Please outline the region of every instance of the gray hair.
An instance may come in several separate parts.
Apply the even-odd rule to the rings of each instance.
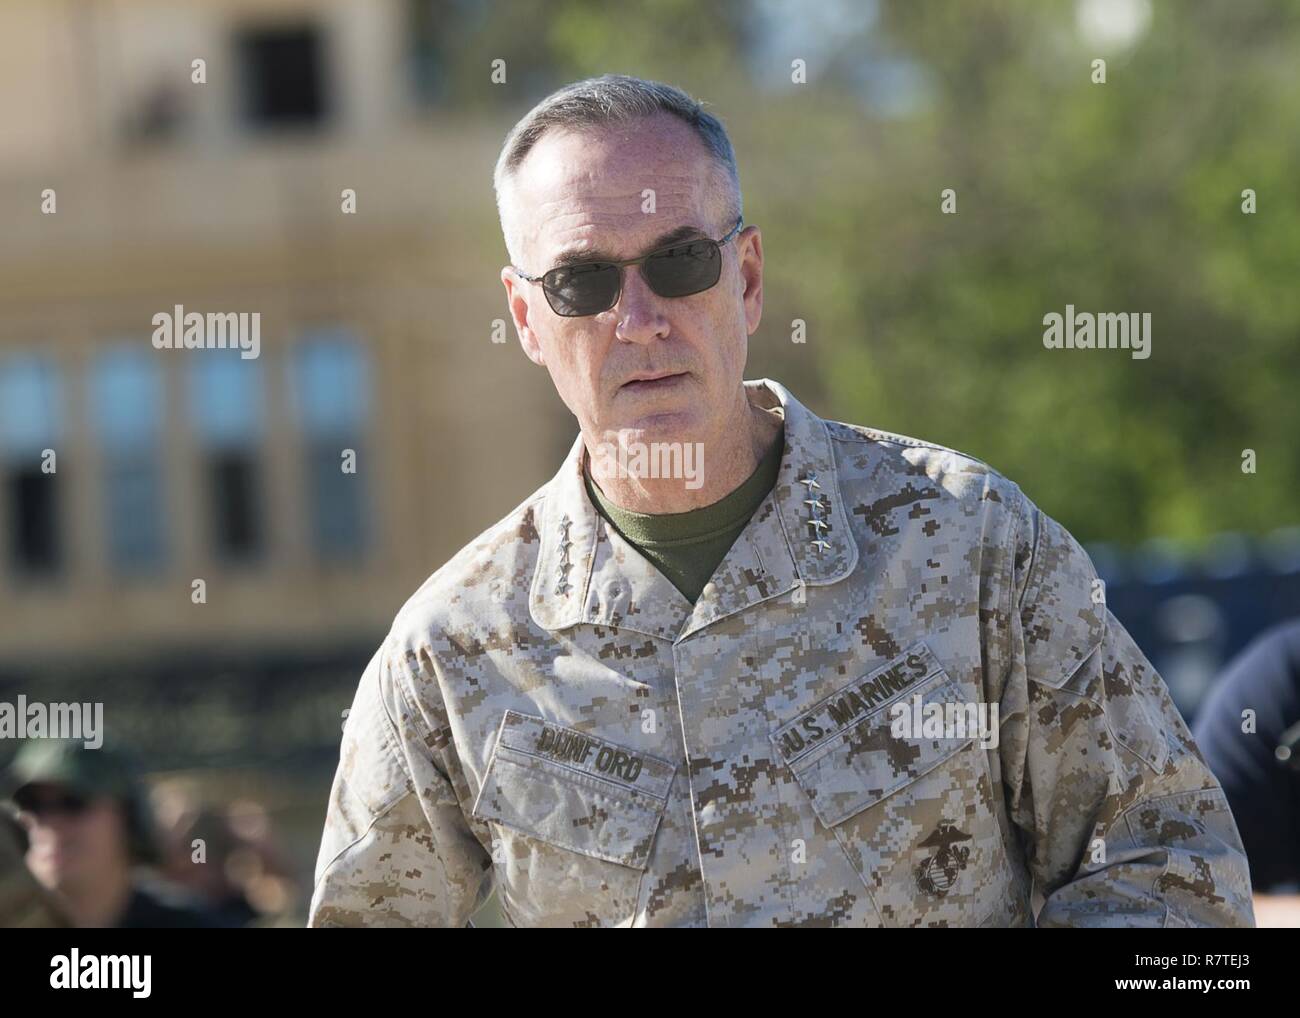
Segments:
[[[624,75],[609,74],[569,84],[547,96],[516,124],[508,134],[495,167],[493,181],[500,221],[512,262],[520,255],[506,222],[505,193],[508,182],[544,133],[551,128],[577,129],[623,124],[660,113],[670,114],[690,125],[724,175],[729,225],[742,213],[743,203],[733,146],[720,120],[704,110],[703,104],[678,88],[662,83]]]

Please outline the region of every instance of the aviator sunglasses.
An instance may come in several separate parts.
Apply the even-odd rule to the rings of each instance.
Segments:
[[[744,217],[739,217],[731,230],[720,240],[700,239],[677,243],[625,261],[591,261],[559,266],[537,277],[514,270],[524,280],[541,283],[549,305],[556,314],[565,317],[582,317],[597,314],[610,309],[617,303],[621,292],[623,267],[637,265],[649,288],[658,296],[668,298],[689,296],[710,289],[719,281],[721,270],[721,247],[730,241],[741,229]]]

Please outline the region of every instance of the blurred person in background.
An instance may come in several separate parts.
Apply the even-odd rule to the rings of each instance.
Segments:
[[[1268,630],[1229,663],[1196,720],[1194,737],[1227,795],[1249,858],[1258,926],[1300,927],[1300,619]]]
[[[189,795],[178,793],[164,837],[164,873],[170,881],[192,893],[215,914],[223,926],[263,925],[289,908],[293,898],[293,888],[284,859],[272,837],[267,812],[259,803],[243,800],[221,807],[203,803]]]
[[[165,835],[164,872],[171,881],[191,892],[219,917],[224,926],[245,926],[256,920],[259,914],[250,903],[242,887],[232,879],[230,862],[240,848],[240,843],[223,816],[208,806],[186,811]]]
[[[12,799],[28,839],[26,862],[35,879],[52,894],[76,928],[189,928],[221,925],[210,912],[144,882],[135,867],[156,863],[158,855],[151,817],[137,779],[125,757],[106,748],[91,750],[75,740],[27,741],[15,758],[8,773]]]
[[[25,831],[15,818],[6,811],[0,811],[0,928],[64,928],[70,924],[50,894],[38,884],[23,862],[28,843]]]

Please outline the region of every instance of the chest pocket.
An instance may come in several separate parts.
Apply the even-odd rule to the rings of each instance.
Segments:
[[[636,911],[642,879],[667,802],[675,766],[669,762],[533,716],[507,710],[472,816],[496,824],[492,862],[509,912],[516,921],[539,925],[629,925]]]
[[[924,643],[918,643],[879,669],[847,685],[771,734],[773,747],[807,797],[821,825],[831,833],[867,887],[886,926],[1007,925],[1023,921],[1026,907],[1004,842],[994,799],[996,793],[977,722],[986,717],[995,731],[997,719],[972,702]]]

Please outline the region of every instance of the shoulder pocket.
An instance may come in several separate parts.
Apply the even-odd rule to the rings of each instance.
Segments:
[[[669,762],[533,716],[507,711],[502,721],[493,755],[471,814],[476,818],[495,822],[529,836],[576,853],[643,871],[665,808],[675,766]]]

